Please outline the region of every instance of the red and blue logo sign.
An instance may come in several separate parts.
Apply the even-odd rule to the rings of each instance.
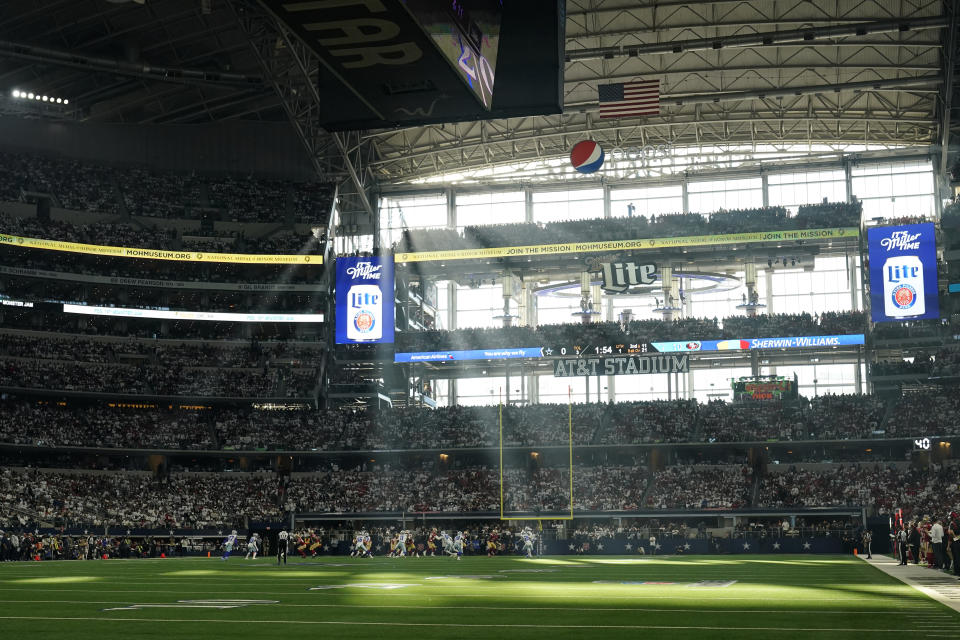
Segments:
[[[576,144],[572,149],[570,155],[570,159],[573,166],[578,172],[585,174],[590,174],[595,172],[600,169],[603,163],[605,156],[603,148],[596,142],[592,140],[585,140]]]
[[[908,309],[914,306],[917,298],[916,289],[908,284],[901,283],[892,290],[892,301],[899,310]]]

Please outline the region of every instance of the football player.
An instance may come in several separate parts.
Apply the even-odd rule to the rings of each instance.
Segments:
[[[228,559],[235,543],[237,539],[237,530],[232,530],[230,535],[228,535],[223,544],[224,552],[221,558],[224,562]]]
[[[523,553],[528,558],[533,558],[533,545],[535,537],[530,527],[525,527],[522,532],[521,537],[523,544]]]

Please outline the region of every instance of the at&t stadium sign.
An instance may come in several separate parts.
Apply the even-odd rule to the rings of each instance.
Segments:
[[[638,355],[611,357],[559,359],[554,362],[554,377],[564,377],[610,375],[630,375],[687,372],[689,368],[689,355]]]

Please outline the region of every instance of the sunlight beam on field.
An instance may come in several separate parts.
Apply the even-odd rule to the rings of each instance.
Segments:
[[[53,576],[51,577],[29,578],[10,580],[8,581],[12,583],[25,584],[54,584],[75,583],[94,582],[103,580],[103,578],[94,576]]]

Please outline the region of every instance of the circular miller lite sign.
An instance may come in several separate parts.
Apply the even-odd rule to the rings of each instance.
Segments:
[[[900,310],[910,309],[917,302],[916,289],[909,284],[901,283],[894,288],[892,294],[892,302]]]
[[[590,174],[595,172],[601,168],[605,156],[603,148],[596,142],[592,140],[585,140],[575,144],[571,151],[570,156],[571,163],[578,172],[585,174]]]

